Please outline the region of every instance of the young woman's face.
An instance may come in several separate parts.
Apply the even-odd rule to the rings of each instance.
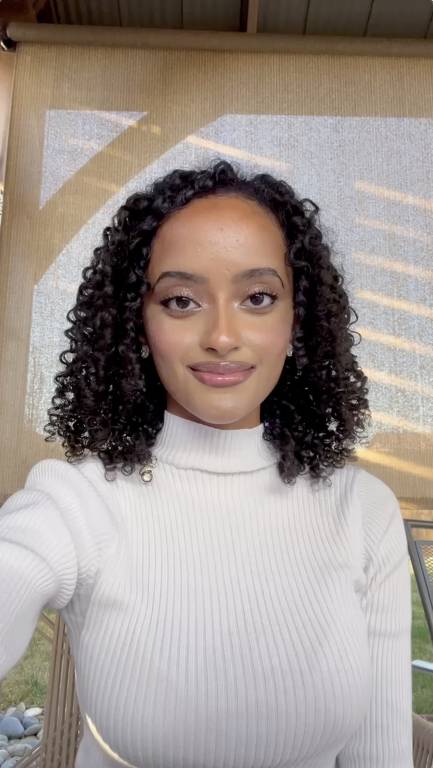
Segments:
[[[160,227],[153,241],[147,276],[151,286],[143,301],[144,336],[161,381],[167,393],[167,410],[176,415],[218,428],[250,428],[260,424],[260,406],[278,382],[292,337],[293,311],[292,269],[285,264],[285,241],[277,220],[254,201],[232,195],[196,199],[167,218]],[[214,386],[197,379],[190,367],[202,362],[216,363],[223,361],[243,362],[255,367],[245,380],[228,386]],[[242,271],[264,267],[277,273],[241,277]],[[181,271],[193,275],[195,279],[184,276],[161,276],[168,271]]]

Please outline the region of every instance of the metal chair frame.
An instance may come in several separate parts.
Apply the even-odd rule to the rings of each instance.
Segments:
[[[433,521],[405,519],[403,520],[405,528],[409,552],[417,584],[430,634],[433,644],[433,566],[431,576],[428,572],[424,555],[424,548],[431,547],[433,560],[433,539],[414,539],[412,532],[413,529],[420,528],[426,530],[433,530]]]

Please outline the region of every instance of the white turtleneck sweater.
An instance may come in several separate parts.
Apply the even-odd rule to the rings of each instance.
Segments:
[[[409,559],[398,499],[385,483],[354,463],[334,471],[331,487],[311,485],[308,474],[298,478],[294,487],[282,483],[277,470],[278,456],[262,436],[263,426],[238,430],[214,428],[167,413],[153,452],[157,459],[152,482],[144,484],[137,473],[106,482],[101,461],[93,455],[72,466],[65,460],[45,459],[33,465],[23,488],[11,495],[0,509],[0,680],[26,651],[43,607],[58,609],[67,626],[76,668],[77,691],[84,727],[75,766],[80,768],[412,768],[411,609]]]

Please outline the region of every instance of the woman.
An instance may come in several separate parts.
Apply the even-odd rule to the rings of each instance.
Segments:
[[[26,650],[42,608],[58,609],[68,626],[84,732],[76,760],[77,768],[227,766],[235,768],[408,768],[412,766],[411,601],[406,540],[397,497],[384,482],[355,464],[354,447],[369,418],[366,379],[353,354],[348,297],[316,223],[317,205],[311,211],[287,183],[263,173],[249,178],[223,159],[203,170],[176,170],[128,199],[113,219],[83,276],[67,335],[71,342],[50,408],[47,441],[62,437],[67,461],[44,459],[31,469],[24,487],[8,498],[0,513],[0,572],[3,588],[0,600],[0,679]]]

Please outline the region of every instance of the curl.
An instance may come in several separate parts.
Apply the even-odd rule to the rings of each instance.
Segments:
[[[352,351],[355,341],[350,329],[353,309],[349,305],[343,277],[332,263],[330,250],[317,223],[319,207],[307,198],[299,200],[289,183],[264,173],[246,177],[239,168],[225,160],[218,160],[203,169],[175,170],[155,180],[147,190],[131,194],[102,232],[102,245],[94,249],[91,263],[83,271],[75,305],[66,315],[71,327],[64,332],[71,346],[59,356],[64,369],[55,376],[56,387],[45,428],[47,442],[61,437],[67,461],[79,461],[87,452],[97,455],[104,464],[106,480],[114,479],[116,468],[130,476],[138,463],[141,471],[153,460],[151,449],[163,424],[167,396],[151,358],[141,358],[139,336],[142,332],[142,300],[149,287],[146,277],[152,239],[166,217],[200,196],[236,194],[254,200],[277,218],[287,243],[286,259],[293,272],[294,297],[293,356],[287,359],[277,385],[261,405],[261,419],[264,424],[264,437],[279,452],[278,471],[283,483],[294,484],[298,475],[309,472],[312,481],[327,480],[334,469],[354,459],[355,442],[363,436],[370,418],[367,381]]]

